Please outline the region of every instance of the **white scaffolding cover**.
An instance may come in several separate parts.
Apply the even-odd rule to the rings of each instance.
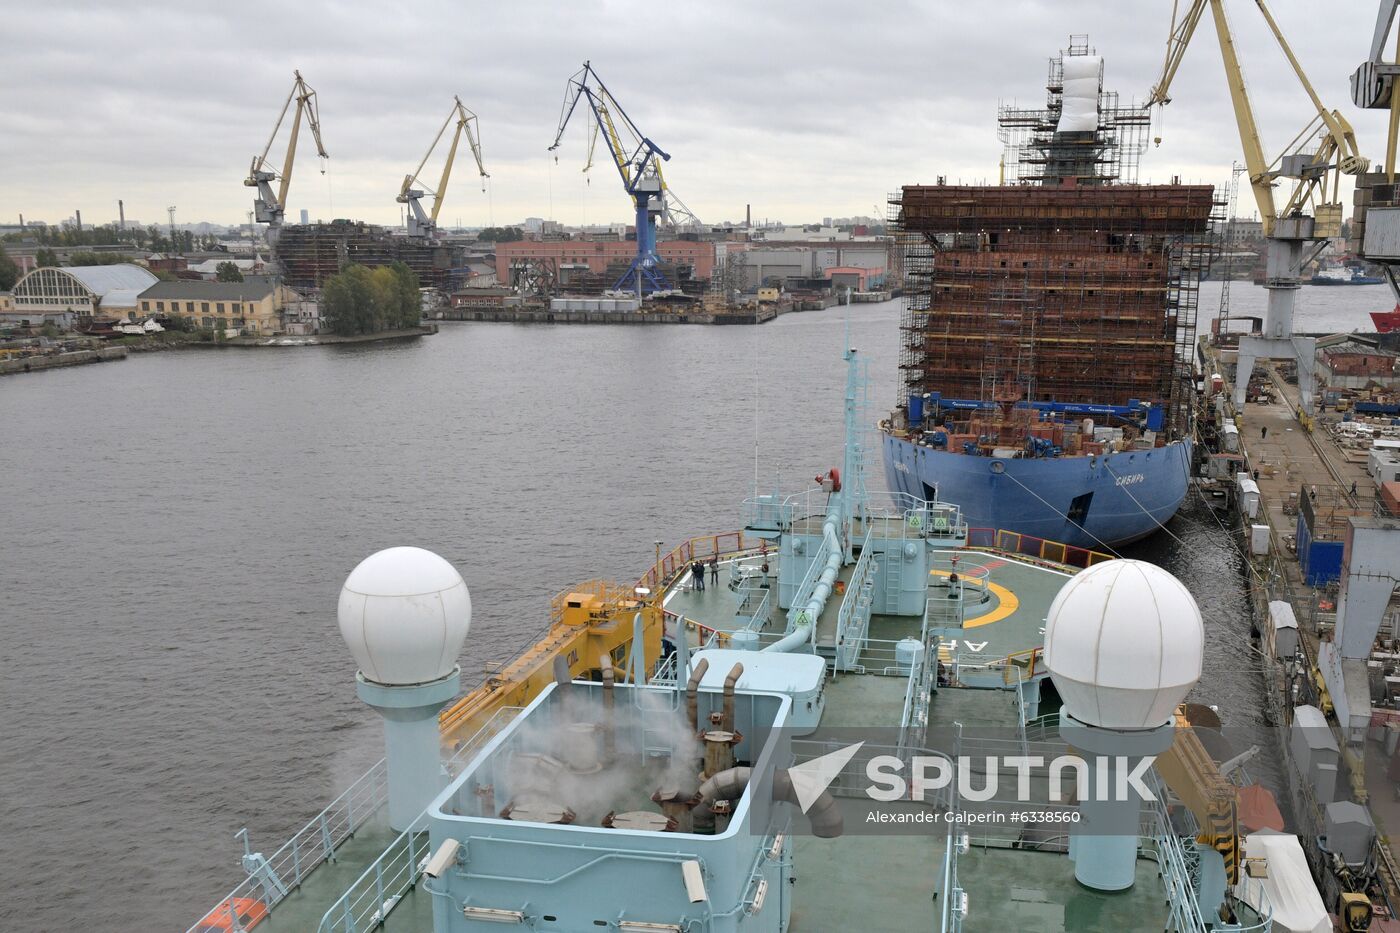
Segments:
[[[1063,60],[1063,82],[1061,114],[1056,128],[1057,132],[1093,132],[1098,128],[1099,120],[1098,107],[1101,78],[1102,58],[1095,56],[1066,56]]]

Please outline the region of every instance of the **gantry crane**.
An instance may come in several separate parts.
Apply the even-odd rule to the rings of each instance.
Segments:
[[[243,184],[259,189],[255,204],[255,215],[258,222],[269,224],[267,236],[270,242],[275,242],[284,221],[287,194],[292,174],[300,126],[304,115],[312,132],[322,164],[321,173],[325,173],[324,162],[328,157],[321,139],[316,93],[306,84],[298,71],[294,71],[294,84],[282,108],[274,128],[262,153],[253,158],[249,174]],[[293,100],[296,104],[287,149],[281,173],[274,171],[268,163],[268,156]],[[275,180],[281,180],[275,195],[270,184]]]
[[[1353,130],[1340,112],[1324,107],[1264,0],[1253,0],[1313,106],[1307,123],[1276,158],[1269,160],[1265,154],[1223,0],[1191,0],[1180,17],[1175,3],[1162,75],[1151,91],[1145,107],[1170,103],[1169,88],[1206,6],[1211,9],[1249,177],[1268,244],[1265,285],[1269,296],[1261,334],[1240,337],[1234,403],[1242,407],[1256,358],[1296,358],[1302,409],[1311,414],[1315,341],[1293,335],[1293,317],[1296,293],[1301,284],[1301,271],[1341,229],[1340,176],[1363,174],[1370,163],[1358,153]],[[1282,179],[1291,179],[1293,186],[1282,206],[1277,203],[1274,189]]]
[[[1368,58],[1351,76],[1352,101],[1360,108],[1388,110],[1389,121],[1384,163],[1381,171],[1367,174],[1358,180],[1354,198],[1353,240],[1360,243],[1359,253],[1363,258],[1381,264],[1397,302],[1395,311],[1372,313],[1373,319],[1380,330],[1390,331],[1400,328],[1400,282],[1396,273],[1400,265],[1400,200],[1394,191],[1397,146],[1400,136],[1400,94],[1394,93],[1396,77],[1400,74],[1400,38],[1393,57],[1387,61],[1385,46],[1395,20],[1400,0],[1381,0]]]
[[[557,150],[570,119],[580,99],[586,99],[592,114],[592,129],[585,172],[590,169],[600,129],[627,193],[635,204],[637,254],[626,272],[614,285],[615,290],[648,293],[670,290],[671,286],[658,268],[659,259],[656,253],[656,230],[658,221],[675,225],[700,222],[670,191],[662,174],[661,163],[671,157],[641,132],[592,68],[590,62],[585,62],[581,70],[568,79],[558,130],[550,151]]]
[[[484,179],[490,176],[485,170],[479,140],[479,122],[476,115],[464,107],[459,97],[454,96],[453,106],[416,169],[404,178],[396,202],[408,205],[407,233],[415,237],[430,237],[435,234],[437,222],[461,138],[465,134],[477,165],[480,177]],[[429,189],[418,178],[446,130],[455,118],[456,126],[437,188]],[[425,212],[419,202],[426,194],[432,194],[433,202],[431,213]],[[473,121],[478,121],[478,130],[474,134],[471,125]]]

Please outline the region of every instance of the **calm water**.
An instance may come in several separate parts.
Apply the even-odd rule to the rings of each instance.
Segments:
[[[632,579],[650,564],[653,542],[733,527],[757,466],[765,481],[778,469],[792,486],[839,462],[844,308],[786,316],[763,327],[533,327],[489,324],[447,325],[437,337],[393,346],[151,354],[112,364],[0,379],[0,561],[5,669],[0,685],[0,930],[49,931],[94,920],[111,929],[183,930],[237,880],[235,831],[246,824],[256,847],[269,851],[381,754],[378,721],[353,696],[354,666],[335,629],[336,594],[347,572],[370,551],[402,543],[433,548],[460,567],[476,607],[463,665],[469,682],[531,642],[544,625],[551,593],[592,575]],[[1197,693],[1248,717],[1260,696],[1241,643],[1249,631],[1236,554],[1206,509],[1193,506],[1170,524],[1179,541],[1160,534],[1132,552],[1163,563],[1188,581],[1206,608],[1210,631],[1207,680]],[[881,405],[894,399],[898,307],[892,304],[850,309],[850,340],[867,355]],[[1389,306],[1384,287],[1305,291],[1304,329],[1366,327],[1365,311]],[[1235,313],[1262,306],[1262,289],[1236,284]],[[1202,309],[1214,309],[1218,285],[1206,287]]]

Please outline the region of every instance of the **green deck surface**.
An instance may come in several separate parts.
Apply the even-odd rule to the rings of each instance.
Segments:
[[[1092,891],[1074,881],[1073,864],[1064,853],[1034,852],[1013,849],[981,848],[974,846],[958,860],[958,879],[969,899],[968,914],[962,929],[971,932],[1024,930],[1039,933],[1119,933],[1131,930],[1163,930],[1168,915],[1155,861],[1138,859],[1136,885],[1127,891],[1110,894]]]
[[[378,857],[399,834],[389,829],[382,809],[379,817],[362,827],[336,851],[336,861],[324,863],[306,878],[300,888],[293,891],[257,927],[258,933],[315,933],[324,914]],[[396,905],[382,929],[391,933],[432,933],[431,896],[416,887]]]
[[[938,930],[945,835],[941,827],[922,835],[848,835],[835,839],[794,836],[793,932],[812,933],[839,930]],[[1166,917],[1165,900],[1153,861],[1139,860],[1137,886],[1115,896],[1088,891],[1073,881],[1073,865],[1064,854],[974,847],[957,861],[959,882],[970,897],[965,931],[1073,931],[1083,933],[1162,928]],[[960,554],[959,574],[970,575],[986,569],[988,599],[974,601],[969,588],[964,627],[942,633],[955,656],[964,665],[997,660],[1042,646],[1045,613],[1066,575],[994,555],[968,551]],[[338,862],[320,867],[259,926],[260,933],[315,931],[324,912],[395,837],[382,823],[362,829],[340,849]],[[843,673],[828,678],[822,727],[899,725],[908,682],[904,676]],[[930,706],[930,727],[959,722],[967,726],[1017,727],[1014,693],[996,689],[944,688],[937,691]],[[667,609],[701,625],[727,632],[738,626],[737,597],[728,587],[729,567],[722,564],[719,584],[707,581],[704,593],[675,584],[665,597]],[[403,899],[382,928],[393,933],[431,933],[431,897],[419,888]],[[922,617],[874,616],[868,637],[886,645],[920,633]],[[832,598],[817,625],[817,640],[832,640],[841,599]],[[930,574],[930,599],[946,599],[946,572]],[[768,639],[782,633],[786,613],[773,605]],[[860,660],[871,671],[891,661],[873,652]],[[704,632],[690,634],[692,646],[705,639]]]

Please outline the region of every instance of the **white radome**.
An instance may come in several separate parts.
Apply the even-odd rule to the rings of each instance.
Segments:
[[[338,614],[339,629],[362,674],[373,682],[394,686],[418,684],[437,680],[453,672],[470,626],[471,601],[467,586],[454,566],[437,554],[417,547],[392,547],[366,557],[349,575],[339,597]]]
[[[1203,621],[1196,601],[1180,581],[1156,565],[1138,560],[1112,560],[1088,568],[1071,579],[1054,599],[1046,618],[1045,663],[1069,713],[1081,723],[1115,729],[1151,729],[1164,725],[1201,676],[1204,645]]]

